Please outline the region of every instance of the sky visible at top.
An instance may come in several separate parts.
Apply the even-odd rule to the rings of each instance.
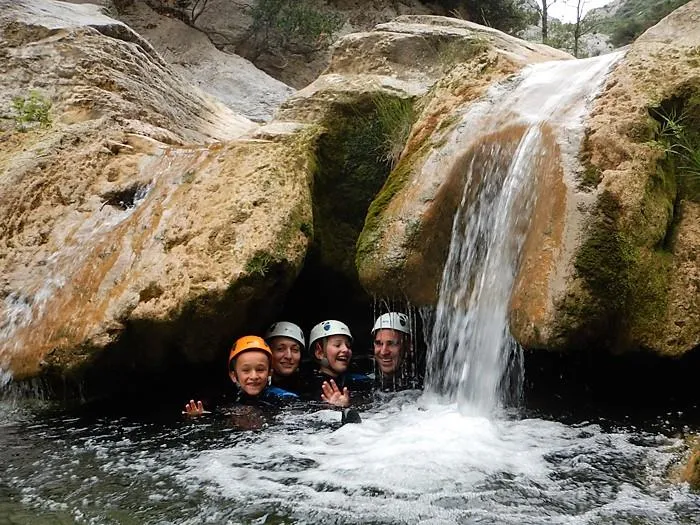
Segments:
[[[577,0],[557,0],[548,7],[548,14],[550,18],[557,18],[563,22],[575,22],[576,18]],[[611,0],[583,0],[583,11],[584,13],[591,9],[601,7],[611,2]]]

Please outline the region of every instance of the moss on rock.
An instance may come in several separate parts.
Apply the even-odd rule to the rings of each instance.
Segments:
[[[376,195],[387,179],[393,159],[392,151],[397,149],[396,127],[406,127],[406,119],[413,119],[413,106],[410,100],[385,94],[368,93],[351,100],[338,101],[327,113],[322,125],[325,130],[320,136],[317,151],[319,166],[314,183],[314,240],[321,264],[335,268],[356,280],[355,258],[351,248],[355,246],[365,221],[366,213]],[[387,108],[394,108],[392,116],[386,114]]]

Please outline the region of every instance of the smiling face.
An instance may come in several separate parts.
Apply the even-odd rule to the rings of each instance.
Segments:
[[[315,343],[315,356],[321,363],[320,371],[326,374],[335,377],[346,372],[349,366],[352,354],[350,339],[344,335],[334,335],[326,337],[324,342],[319,341]]]
[[[249,396],[257,396],[264,390],[268,383],[268,379],[270,372],[270,359],[266,352],[259,350],[248,350],[238,355],[235,360],[234,369],[230,374],[231,379]]]
[[[402,355],[402,350],[403,334],[396,330],[390,329],[380,329],[375,332],[373,344],[375,360],[380,371],[384,375],[393,375],[398,371]]]
[[[295,372],[299,367],[301,356],[301,348],[299,343],[295,340],[288,337],[280,336],[270,339],[270,345],[273,356],[272,362],[273,374],[281,376],[289,376]]]

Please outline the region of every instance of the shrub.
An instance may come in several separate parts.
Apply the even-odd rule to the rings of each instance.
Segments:
[[[310,45],[315,48],[325,45],[333,33],[343,25],[344,21],[339,14],[320,10],[296,0],[259,0],[252,9],[253,31],[263,31],[268,42],[276,37],[281,45],[287,47],[294,44]]]
[[[33,90],[26,96],[18,96],[13,98],[12,103],[12,108],[14,112],[15,125],[18,131],[25,131],[34,125],[38,125],[44,127],[48,127],[51,122],[49,111],[51,107],[51,102],[45,98],[37,91]]]

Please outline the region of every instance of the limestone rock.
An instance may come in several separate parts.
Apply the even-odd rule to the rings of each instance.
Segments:
[[[120,13],[120,18],[146,39],[173,68],[191,83],[221,101],[236,112],[255,121],[269,121],[279,105],[296,90],[264,73],[247,60],[236,55],[219,51],[204,33],[187,25],[179,19],[160,15],[141,2],[135,2]],[[230,23],[241,17],[225,18]],[[222,19],[220,11],[216,9],[217,18]]]
[[[371,206],[358,242],[356,262],[362,284],[372,293],[380,296],[406,298],[416,304],[435,304],[438,286],[448,247],[452,221],[460,197],[461,171],[450,168],[450,160],[440,155],[440,149],[456,132],[460,117],[469,105],[480,99],[492,85],[520,71],[525,65],[544,61],[571,58],[568,54],[542,45],[529,43],[495,30],[464,21],[445,18],[404,16],[391,23],[378,26],[374,47],[382,52],[371,53],[355,35],[338,43],[339,57],[332,60],[328,71],[347,69],[359,77],[374,80],[381,75],[390,75],[404,83],[406,96],[422,95],[419,105],[422,109],[413,127],[400,159]],[[353,54],[342,49],[351,45],[357,47],[362,60],[353,62],[347,58]],[[410,69],[412,60],[424,66],[417,71]]]
[[[584,166],[565,165],[555,190],[539,196],[547,209],[531,230],[511,301],[511,328],[518,341],[530,348],[566,349],[599,348],[622,351],[642,348],[669,355],[679,355],[700,345],[699,254],[697,194],[688,188],[679,167],[671,167],[658,140],[659,110],[687,110],[693,123],[700,118],[697,50],[700,43],[700,3],[696,0],[681,8],[642,36],[627,52],[595,102],[586,123],[586,136],[580,158]],[[434,18],[419,24],[427,35],[445,37],[463,31],[459,50],[472,49],[455,67],[440,70],[440,58],[455,51],[428,53],[431,44],[401,42],[404,35],[416,30],[411,17],[402,17],[403,30],[389,23],[378,28],[392,36],[373,35],[375,48],[384,51],[377,56],[355,35],[339,42],[328,72],[339,74],[344,70],[375,83],[384,74],[404,83],[403,96],[419,96],[421,111],[399,161],[371,206],[357,247],[357,265],[361,282],[370,293],[430,305],[436,302],[437,289],[448,248],[452,218],[462,191],[460,166],[440,157],[441,148],[452,140],[459,117],[486,93],[487,88],[521,69],[525,63],[564,58],[562,53],[458,22]],[[353,63],[342,48],[355,46],[364,59]],[[404,65],[409,54],[425,66],[417,73]],[[419,95],[427,85],[431,91]]]
[[[327,66],[330,54],[328,46],[336,37],[368,29],[379,23],[407,13],[428,14],[430,9],[417,0],[368,2],[356,0],[305,0],[304,7],[326,13],[333,12],[345,21],[335,34],[292,42],[289,35],[280,34],[275,27],[254,30],[253,10],[261,6],[257,0],[209,0],[194,25],[207,34],[219,49],[240,55],[252,61],[261,69],[276,78],[296,88],[305,87],[316,79]],[[150,4],[172,5],[164,0],[149,0]],[[273,4],[267,3],[267,9],[275,8]]]
[[[257,126],[187,83],[140,37],[123,24],[100,14],[94,7],[46,0],[0,0],[0,107],[9,108],[11,99],[37,90],[40,100],[51,100],[50,123],[31,123],[25,133],[14,128],[10,112],[3,113],[0,163],[0,368],[20,379],[43,373],[79,373],[82,366],[148,371],[173,362],[212,361],[222,357],[232,339],[260,322],[260,313],[269,311],[299,273],[306,251],[311,220],[309,177],[314,134],[304,127],[272,128],[257,136]],[[106,375],[114,383],[121,376]]]
[[[690,457],[681,475],[681,480],[688,483],[694,490],[700,490],[700,445],[696,442],[694,449],[691,453]]]
[[[613,72],[591,112],[583,154],[584,170],[577,183],[568,182],[568,214],[562,214],[556,221],[565,225],[565,234],[550,265],[537,267],[538,280],[533,273],[522,275],[514,296],[513,331],[520,342],[529,347],[562,348],[606,348],[618,351],[643,348],[667,355],[680,355],[700,345],[700,244],[697,190],[692,190],[692,178],[671,164],[658,140],[664,112],[686,112],[691,126],[700,122],[700,83],[697,50],[700,45],[700,3],[696,0],[677,10],[639,38]],[[525,259],[534,260],[538,252],[532,251]]]

